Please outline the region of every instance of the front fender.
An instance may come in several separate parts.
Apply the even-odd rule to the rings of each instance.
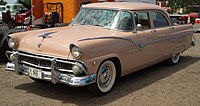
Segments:
[[[89,59],[85,61],[84,62],[90,74],[95,74],[97,71],[101,63],[105,60],[112,58],[117,58],[121,61],[120,57],[116,54],[109,54],[105,55],[93,58]]]

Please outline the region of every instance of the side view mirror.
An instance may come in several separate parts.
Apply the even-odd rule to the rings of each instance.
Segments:
[[[136,26],[138,31],[142,30],[143,29],[141,24],[137,24],[137,26]]]

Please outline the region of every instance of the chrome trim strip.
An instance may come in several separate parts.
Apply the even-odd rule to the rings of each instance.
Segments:
[[[143,48],[143,45],[142,45],[136,41],[133,40],[128,38],[119,37],[111,36],[107,36],[109,37],[104,37],[90,38],[86,38],[78,40],[79,42],[84,41],[90,40],[103,39],[118,39],[127,41],[134,45],[141,51],[141,48]]]
[[[24,52],[27,53],[32,55],[27,55],[27,54],[25,55],[30,56],[35,55],[37,57],[41,56],[42,58],[42,56],[47,57],[48,57],[48,59],[52,60],[50,59],[55,58],[53,56],[41,54],[36,54],[28,52]],[[84,64],[86,66],[84,63],[84,62],[74,59],[71,59],[60,57],[57,58],[63,58],[61,59],[68,61],[66,60],[70,60],[67,62],[71,61],[74,61]],[[23,51],[18,50],[18,51],[20,54],[24,54],[25,53],[21,53],[19,52],[23,52]],[[63,61],[61,60],[56,60],[59,61]],[[73,63],[74,62],[72,62],[72,63]],[[69,62],[69,64],[70,64],[70,63]]]
[[[35,58],[46,60],[52,61],[50,60],[52,59],[48,58],[42,57],[30,55],[21,53],[18,54],[23,56]]]
[[[52,59],[48,58],[42,57],[29,55],[21,53],[18,54],[20,55],[28,57],[36,58],[46,60],[52,61],[50,60]],[[34,64],[23,61],[21,61],[25,64],[30,65],[38,68],[49,69],[50,71],[51,68],[39,66],[38,65],[34,65]],[[68,64],[77,65],[77,62],[72,62],[60,60],[56,59],[56,62],[67,63]],[[59,70],[67,72],[72,72],[70,69],[70,71],[63,69],[59,69]],[[85,67],[80,65],[79,65],[77,66],[81,66],[83,68]],[[84,69],[84,70],[85,70],[86,69]],[[86,74],[87,74],[87,73],[86,72]]]
[[[186,35],[179,35],[177,36],[170,36],[163,38],[159,39],[159,38],[156,40],[155,40],[148,42],[143,43],[145,44],[138,43],[138,42],[128,38],[118,37],[112,36],[104,37],[90,38],[86,38],[78,40],[79,42],[84,41],[90,40],[105,39],[118,39],[125,40],[129,42],[134,45],[141,51],[141,49],[148,45],[159,42],[159,41],[166,40],[174,38],[184,36],[188,36]],[[188,29],[189,31],[194,29]],[[161,35],[162,36],[157,36],[159,37],[163,36]]]
[[[21,61],[22,63],[28,65],[38,68],[46,69],[51,70],[51,68],[50,67],[46,67],[40,66],[30,63],[23,61]]]
[[[73,71],[71,70],[61,69],[57,69],[62,72],[66,72],[73,73]]]
[[[165,40],[167,40],[180,37],[185,36],[189,36],[187,35],[180,35],[172,36],[174,35],[169,36],[165,35],[167,36],[162,35],[160,36],[158,36],[158,39],[156,40],[154,40],[147,42],[144,43],[143,46],[144,47],[152,44],[155,43]],[[193,29],[188,29],[191,30]],[[159,37],[161,37],[160,39]],[[183,32],[182,31],[182,33],[183,33]]]
[[[30,63],[29,63],[25,61],[21,61],[22,63],[28,65],[38,68],[50,70],[52,69],[50,67],[46,67],[40,66]],[[61,69],[57,69],[60,71],[64,72],[68,72],[73,73],[73,71],[71,70]]]

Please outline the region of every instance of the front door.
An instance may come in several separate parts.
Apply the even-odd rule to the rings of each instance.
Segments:
[[[139,12],[135,12],[134,15],[136,26],[141,26],[141,28],[135,33],[133,37],[135,37],[132,39],[136,41],[134,42],[137,42],[140,50],[141,51],[136,53],[138,54],[136,56],[133,52],[133,61],[137,61],[137,65],[133,67],[137,69],[138,69],[151,65],[155,63],[157,58],[157,52],[158,46],[156,33],[154,29],[152,29],[151,21],[150,20],[149,16],[149,12],[145,12],[141,11]]]

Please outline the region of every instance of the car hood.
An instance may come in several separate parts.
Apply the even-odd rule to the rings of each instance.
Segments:
[[[63,57],[68,58],[69,52],[69,45],[73,43],[78,44],[76,43],[81,42],[82,39],[93,38],[103,37],[108,36],[113,36],[120,32],[119,31],[111,30],[102,27],[92,26],[67,26],[69,27],[53,28],[42,30],[33,31],[22,33],[20,34],[25,36],[18,36],[18,38],[15,34],[15,37],[17,37],[19,45],[18,48],[18,50],[30,52],[39,54],[43,54],[47,55]]]

